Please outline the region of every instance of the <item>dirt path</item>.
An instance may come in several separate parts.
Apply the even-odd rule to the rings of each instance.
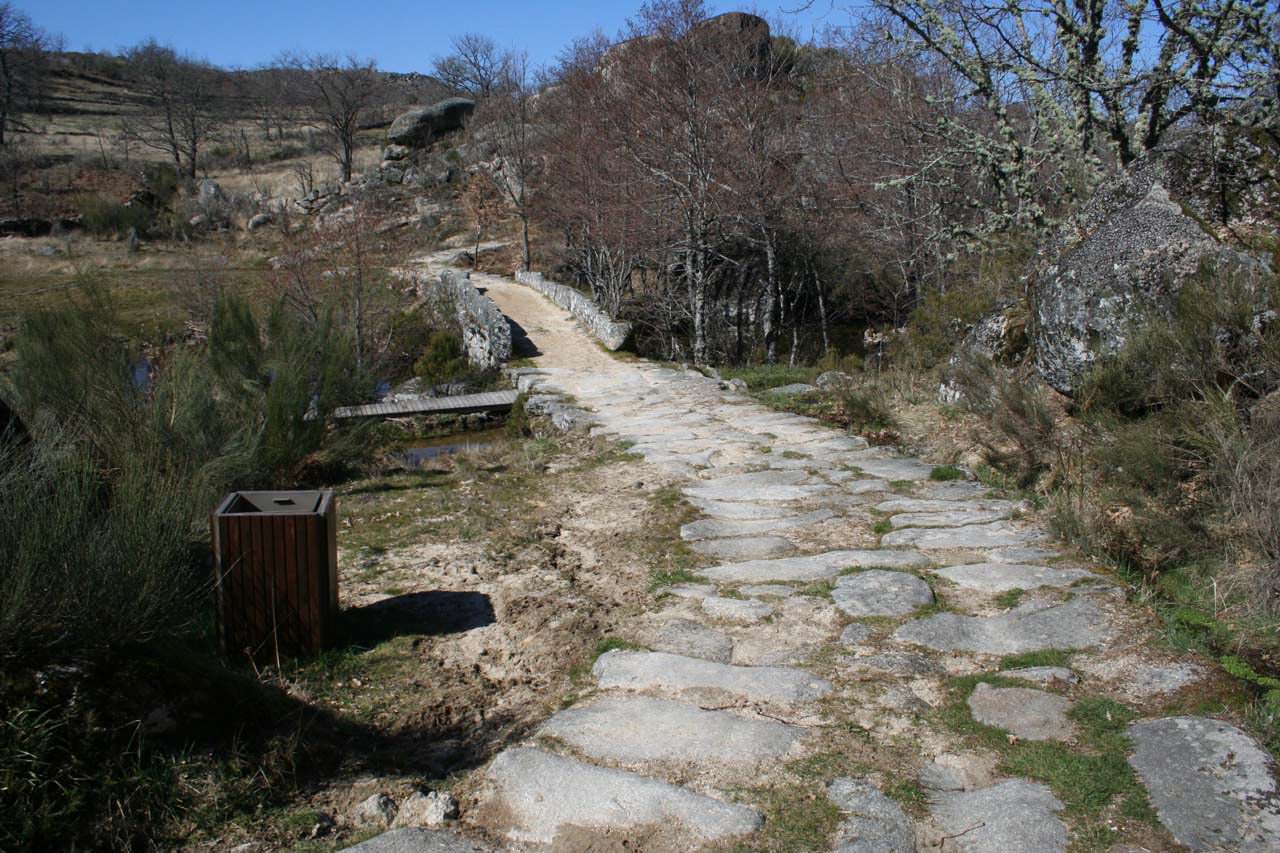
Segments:
[[[691,550],[702,567],[661,587],[618,644],[593,664],[594,688],[475,774],[462,816],[467,835],[510,849],[601,850],[687,850],[691,849],[1048,851],[1128,849],[1274,850],[1280,843],[1280,800],[1268,753],[1230,721],[1238,714],[1220,704],[1213,670],[1202,661],[1160,650],[1146,616],[1108,576],[1063,554],[1023,506],[949,471],[833,431],[805,417],[771,411],[699,374],[615,360],[598,350],[565,314],[522,286],[493,276],[475,278],[542,351],[522,383],[540,393],[567,394],[594,413],[597,433],[627,442],[701,513],[669,547]],[[434,833],[422,843],[462,845],[446,849],[487,849],[482,841]],[[1218,707],[1214,718],[1191,712]]]

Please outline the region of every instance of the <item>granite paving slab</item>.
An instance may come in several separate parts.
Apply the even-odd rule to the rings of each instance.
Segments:
[[[677,694],[692,691],[706,690],[722,692],[748,699],[784,703],[811,701],[829,693],[833,687],[829,682],[802,670],[786,667],[751,667],[728,665],[666,653],[615,650],[602,655],[596,662],[592,671],[600,687],[634,690],[656,690]]]
[[[629,829],[661,825],[687,842],[712,843],[753,832],[761,823],[760,815],[748,807],[732,804],[657,780],[621,770],[598,767],[531,748],[513,748],[499,754],[485,772],[494,794],[494,807],[500,811],[506,824],[506,837],[513,842],[555,846],[562,831],[570,827],[594,830]]]

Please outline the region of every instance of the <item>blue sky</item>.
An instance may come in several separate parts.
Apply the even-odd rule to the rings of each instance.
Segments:
[[[395,71],[428,71],[432,57],[448,51],[450,36],[470,32],[486,33],[502,46],[526,49],[535,63],[550,62],[569,41],[598,29],[613,37],[643,0],[608,0],[541,3],[512,0],[459,0],[437,1],[386,0],[364,3],[354,0],[225,0],[194,3],[187,0],[17,0],[12,4],[26,12],[40,28],[64,35],[68,49],[112,50],[133,45],[150,36],[183,52],[229,67],[250,67],[267,62],[283,50],[348,53],[377,60],[381,67]],[[799,35],[806,35],[814,27],[847,22],[846,2],[816,0],[811,9],[790,17]],[[760,0],[754,6],[769,18],[804,4],[804,0]],[[748,4],[709,2],[708,7],[717,12],[745,8]]]

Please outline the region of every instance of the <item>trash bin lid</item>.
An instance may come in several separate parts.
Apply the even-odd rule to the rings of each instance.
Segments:
[[[325,491],[245,491],[233,493],[225,500],[218,514],[225,515],[248,514],[269,514],[278,515],[314,513],[318,511],[322,500],[325,495]]]

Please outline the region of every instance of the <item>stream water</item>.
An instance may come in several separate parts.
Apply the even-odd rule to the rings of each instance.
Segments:
[[[426,462],[437,457],[454,453],[486,449],[504,439],[505,427],[499,426],[474,431],[406,442],[398,447],[395,454],[405,466],[412,469],[419,467]]]

